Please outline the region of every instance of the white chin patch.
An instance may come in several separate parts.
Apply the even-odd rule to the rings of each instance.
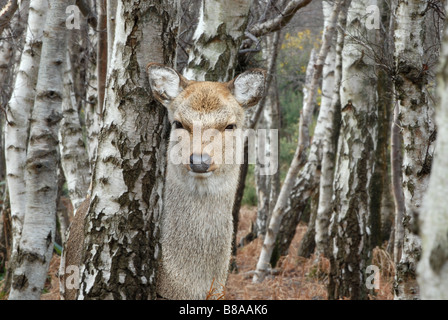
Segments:
[[[196,178],[200,179],[204,179],[210,177],[213,173],[214,172],[198,173],[192,171],[188,171],[188,174],[193,177]]]

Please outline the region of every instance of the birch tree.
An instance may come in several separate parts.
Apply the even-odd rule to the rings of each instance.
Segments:
[[[82,135],[82,130],[79,117],[75,95],[72,72],[72,66],[69,53],[67,50],[63,81],[62,112],[63,117],[60,124],[59,137],[60,135],[60,145],[61,163],[67,183],[69,196],[75,211],[86,197],[88,188],[90,181],[90,169],[87,152],[84,143]]]
[[[238,51],[247,25],[248,14],[252,0],[236,1],[212,0],[208,1],[202,0],[201,5],[198,25],[193,36],[194,43],[189,55],[188,64],[183,73],[187,79],[201,81],[230,81],[234,76],[235,68],[237,64]]]
[[[370,43],[375,43],[375,30],[368,30],[366,26],[366,6],[377,3],[367,0],[351,1],[347,17],[346,36],[342,53],[342,75],[340,97],[342,110],[341,115],[342,120],[336,162],[334,181],[334,211],[332,219],[331,233],[333,253],[330,257],[330,275],[328,293],[330,299],[348,298],[353,299],[367,299],[367,289],[365,285],[365,271],[372,256],[372,250],[370,241],[371,231],[371,213],[370,209],[371,199],[370,189],[375,168],[374,156],[377,142],[377,121],[378,117],[377,104],[375,66],[374,61],[364,54],[364,48],[357,42],[361,39],[369,39]]]
[[[94,26],[89,25],[87,41],[86,47],[88,64],[86,70],[86,80],[87,84],[86,95],[85,120],[86,125],[88,153],[91,172],[93,171],[93,166],[96,158],[98,143],[98,138],[101,122],[101,106],[99,105],[98,94],[97,56],[98,40],[98,33],[96,29],[96,25]],[[96,14],[96,0],[91,0],[91,10]],[[108,52],[108,56],[112,54]]]
[[[340,126],[339,125],[341,108],[340,95],[340,91],[342,75],[342,51],[344,46],[345,30],[347,19],[347,11],[352,0],[345,2],[338,18],[338,27],[337,38],[333,57],[329,55],[329,70],[333,70],[333,75],[326,87],[323,84],[323,97],[322,104],[327,107],[324,117],[327,118],[322,140],[322,149],[321,174],[319,184],[319,198],[316,221],[316,233],[315,237],[316,245],[316,252],[321,255],[329,256],[329,227],[333,204],[333,180],[334,174],[337,144]]]
[[[278,145],[278,141],[271,141],[269,130],[279,130],[279,111],[278,92],[276,76],[276,61],[278,53],[279,39],[279,32],[266,35],[265,46],[262,53],[267,66],[268,73],[267,90],[267,94],[259,104],[258,108],[262,108],[262,113],[256,125],[258,129],[266,129],[268,134],[265,140],[262,141],[262,145],[257,145],[266,160],[272,151],[271,147],[274,143]],[[270,174],[264,174],[263,170],[267,173],[267,166],[272,165],[268,163],[260,163],[258,160],[255,167],[256,185],[258,202],[257,216],[254,229],[255,237],[265,234],[270,215],[272,212],[278,194],[279,184],[279,170]],[[280,153],[277,146],[277,154]],[[261,153],[257,152],[258,156]]]
[[[0,34],[2,34],[2,32],[14,15],[15,11],[18,9],[19,5],[17,0],[8,0],[6,4],[4,6],[0,11]]]
[[[270,261],[272,266],[275,266],[278,259],[282,256],[287,255],[288,250],[303,212],[309,207],[309,200],[316,195],[316,188],[318,180],[317,166],[319,157],[319,148],[321,140],[318,133],[320,124],[318,119],[307,161],[298,176],[295,182],[283,214],[282,222],[279,229],[274,250]],[[310,90],[317,90],[316,88],[312,88],[315,66],[317,62],[318,55],[314,49],[312,49],[305,74],[305,82],[302,89],[303,97],[303,101],[308,101],[310,95],[313,96],[313,100],[309,102],[314,106],[316,103],[316,93]],[[312,216],[306,233],[303,238],[300,245],[298,254],[302,256],[305,242],[309,243],[311,233],[313,233],[312,226]]]
[[[10,267],[13,268],[18,246],[20,240],[26,209],[26,187],[25,178],[26,154],[31,113],[33,107],[38,73],[39,69],[43,36],[43,28],[45,24],[46,16],[48,9],[48,4],[47,0],[32,0],[29,5],[29,12],[24,47],[19,64],[11,98],[6,107],[6,116],[8,120],[5,127],[5,148],[6,172],[10,203],[11,213],[12,235],[12,251],[10,261]]]
[[[394,289],[395,299],[402,299],[406,300],[419,298],[419,291],[416,279],[416,268],[421,252],[421,241],[415,230],[417,224],[424,193],[428,185],[434,149],[435,132],[433,116],[434,110],[428,102],[427,86],[427,72],[423,69],[425,64],[423,60],[425,31],[424,20],[428,2],[423,0],[398,1],[395,13],[396,17],[395,38],[395,65],[397,74],[395,82],[403,142],[403,187],[405,206],[402,223],[403,223],[404,237],[401,259],[397,266]]]
[[[421,298],[432,300],[448,300],[448,216],[446,208],[446,191],[448,187],[448,174],[446,171],[448,167],[448,132],[447,128],[448,118],[448,89],[447,85],[448,41],[448,28],[445,27],[444,37],[441,54],[437,80],[438,80],[438,86],[437,90],[440,100],[435,111],[438,136],[428,189],[425,194],[421,211],[421,222],[422,254],[417,269]]]
[[[275,206],[272,215],[257,265],[255,273],[253,278],[253,282],[262,282],[269,267],[269,261],[271,257],[277,235],[287,201],[294,182],[300,169],[306,161],[306,152],[309,146],[309,128],[310,120],[314,110],[314,105],[312,102],[314,99],[314,95],[317,90],[317,84],[322,72],[323,65],[327,55],[335,27],[334,26],[342,5],[345,0],[340,0],[335,3],[334,10],[331,16],[329,26],[324,31],[324,40],[317,59],[313,80],[310,86],[310,94],[308,98],[304,103],[300,118],[299,127],[299,135],[298,144],[290,167],[280,192]]]
[[[57,170],[59,161],[58,144],[58,132],[61,115],[62,87],[62,76],[65,58],[66,46],[65,10],[68,2],[53,0],[49,2],[48,19],[46,19],[41,58],[33,110],[25,167],[26,190],[25,214],[21,238],[17,251],[17,264],[14,271],[9,299],[39,299],[46,279],[50,260],[52,256],[56,225],[56,206],[58,189],[57,176]]]
[[[155,281],[157,262],[160,250],[158,246],[158,221],[162,208],[162,197],[165,165],[166,141],[168,137],[168,124],[165,109],[152,99],[146,74],[146,66],[150,61],[174,65],[175,59],[178,2],[168,1],[135,2],[129,1],[119,1],[116,10],[114,45],[106,83],[105,105],[103,122],[94,169],[90,207],[86,217],[84,252],[82,262],[79,299],[144,299],[155,298]]]

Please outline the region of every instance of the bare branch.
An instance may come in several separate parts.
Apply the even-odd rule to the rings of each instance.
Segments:
[[[258,23],[249,28],[249,32],[253,35],[257,37],[264,35],[268,33],[277,31],[281,29],[290,22],[296,12],[300,9],[308,5],[312,0],[291,0],[286,6],[279,15],[274,18],[268,20],[260,23]]]
[[[265,21],[260,21],[249,27],[245,34],[247,38],[243,42],[240,48],[239,53],[258,52],[259,50],[258,46],[259,42],[254,40],[254,38],[259,37],[271,32],[275,32],[280,30],[286,25],[290,22],[296,12],[300,9],[308,5],[312,0],[291,0],[285,7],[276,17]],[[257,49],[248,49],[253,43],[254,41],[257,42]],[[269,7],[269,2],[265,10]],[[261,16],[264,17],[265,13]]]
[[[18,7],[18,3],[17,0],[10,0],[0,11],[0,34],[2,33],[5,27],[6,27],[16,11]]]

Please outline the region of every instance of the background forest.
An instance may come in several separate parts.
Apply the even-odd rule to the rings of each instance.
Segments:
[[[265,163],[242,164],[233,207],[235,237],[228,282],[221,292],[210,292],[211,297],[229,299],[448,299],[448,210],[444,202],[448,188],[447,139],[447,74],[448,36],[445,30],[446,0],[155,0],[140,2],[108,0],[0,0],[0,209],[0,299],[59,299],[58,277],[66,271],[61,265],[70,223],[86,197],[91,200],[85,220],[83,268],[78,277],[84,299],[154,299],[158,252],[158,222],[162,212],[165,177],[166,145],[170,129],[165,109],[152,98],[145,69],[150,61],[173,67],[189,79],[225,82],[251,68],[267,69],[266,94],[259,104],[246,112],[247,128],[278,130],[278,141],[266,140],[265,153],[278,153],[279,170],[271,175],[260,174]]]

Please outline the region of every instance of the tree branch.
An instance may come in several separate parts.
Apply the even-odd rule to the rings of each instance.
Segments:
[[[242,42],[239,53],[258,52],[260,48],[254,49],[248,49],[252,44],[254,42],[258,42],[253,40],[254,38],[263,36],[269,33],[279,31],[290,22],[296,12],[300,9],[308,5],[312,0],[291,0],[285,7],[276,17],[265,21],[256,23],[247,29],[245,34],[247,38]]]
[[[7,4],[0,10],[0,36],[3,31],[5,27],[6,27],[16,11],[18,7],[18,3],[17,0],[9,0]]]
[[[286,6],[279,15],[274,18],[268,20],[254,25],[249,28],[249,32],[254,36],[259,37],[268,33],[277,31],[281,29],[290,22],[296,12],[300,9],[308,5],[312,0],[291,0]]]
[[[84,17],[86,17],[88,24],[94,29],[96,29],[98,22],[98,18],[89,5],[85,0],[76,0],[76,4],[80,10]]]

